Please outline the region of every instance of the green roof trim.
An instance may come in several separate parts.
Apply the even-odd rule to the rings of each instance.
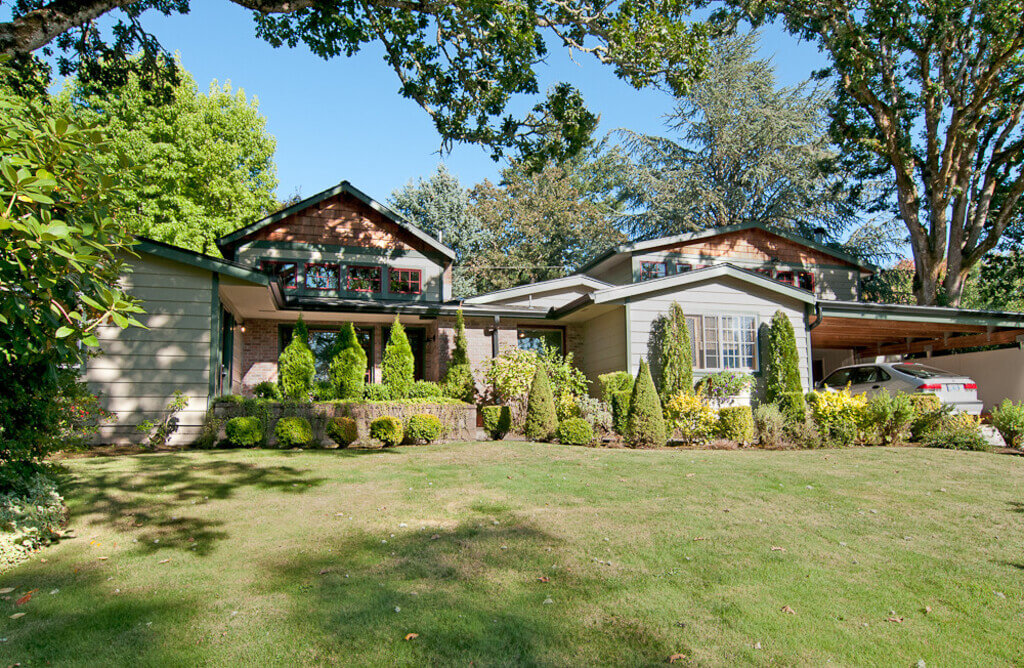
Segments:
[[[889,320],[947,324],[980,325],[999,328],[1024,328],[1024,313],[994,311],[948,307],[825,300],[819,300],[822,317],[834,317],[855,318],[869,320]]]
[[[456,256],[455,251],[410,222],[393,210],[377,201],[345,180],[334,186],[314,195],[217,239],[217,246],[223,250],[232,248],[235,243],[249,235],[267,226],[280,221],[294,214],[340,194],[348,194],[370,207],[447,258],[454,260]]]
[[[189,265],[215,273],[228,276],[260,285],[270,285],[270,277],[262,273],[232,262],[143,237],[136,237],[136,242],[133,247],[134,251],[145,253],[173,261]]]

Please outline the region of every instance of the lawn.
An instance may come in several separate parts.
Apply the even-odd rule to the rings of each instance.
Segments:
[[[911,666],[1019,665],[1024,659],[1019,629],[1024,613],[1024,457],[892,447],[805,451],[628,451],[514,443],[405,447],[387,451],[216,451],[82,459],[68,461],[73,537],[0,577],[0,588],[16,588],[0,605],[0,664],[43,665],[629,665],[662,664],[678,653],[677,665],[878,665]],[[15,599],[32,590],[32,600],[15,608]]]

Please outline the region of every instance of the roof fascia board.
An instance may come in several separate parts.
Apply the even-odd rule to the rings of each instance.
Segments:
[[[136,242],[133,246],[134,250],[196,267],[219,274],[221,274],[260,285],[270,285],[270,278],[263,273],[239,266],[224,260],[165,244],[143,237],[136,237]]]
[[[467,298],[464,302],[468,304],[477,304],[490,303],[497,300],[514,298],[522,296],[527,296],[541,292],[548,292],[565,287],[584,286],[599,290],[613,285],[591,277],[578,274],[570,276],[499,290]]]
[[[856,302],[821,300],[822,317],[852,317],[868,320],[899,320],[913,322],[953,324],[968,324],[1016,328],[1024,326],[1024,313],[989,311],[930,306],[910,305],[880,304],[865,302]]]
[[[805,303],[816,303],[816,298],[810,292],[767,278],[753,272],[744,270],[727,263],[725,263],[667,277],[600,290],[593,295],[595,303],[603,303],[676,287],[680,287],[700,281],[723,277],[732,277],[762,287],[771,291],[781,293]]]

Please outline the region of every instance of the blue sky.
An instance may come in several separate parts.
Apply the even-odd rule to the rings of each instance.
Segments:
[[[191,15],[166,17],[150,11],[142,21],[172,53],[176,51],[203,91],[212,80],[227,81],[259,100],[260,112],[266,117],[268,130],[277,138],[278,195],[283,198],[297,191],[306,197],[346,179],[375,198],[384,199],[411,179],[428,175],[442,159],[466,186],[495,176],[500,168],[483,148],[457,145],[446,157],[438,154],[440,139],[425,111],[397,94],[398,81],[374,46],[352,58],[341,57],[325,62],[303,47],[275,49],[256,37],[251,14],[228,1],[193,2]],[[662,132],[662,117],[672,109],[672,97],[657,90],[637,91],[616,78],[611,69],[581,55],[574,64],[563,50],[555,50],[540,70],[542,90],[558,81],[570,81],[582,91],[589,108],[601,115],[600,134],[621,127],[652,133]],[[762,55],[775,58],[780,84],[798,83],[826,62],[813,45],[799,42],[778,29],[769,29],[762,34]]]

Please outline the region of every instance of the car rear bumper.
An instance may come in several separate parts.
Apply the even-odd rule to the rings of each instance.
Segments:
[[[983,406],[983,402],[979,401],[963,400],[950,400],[952,401],[943,402],[953,407],[954,411],[977,416],[982,413]]]

